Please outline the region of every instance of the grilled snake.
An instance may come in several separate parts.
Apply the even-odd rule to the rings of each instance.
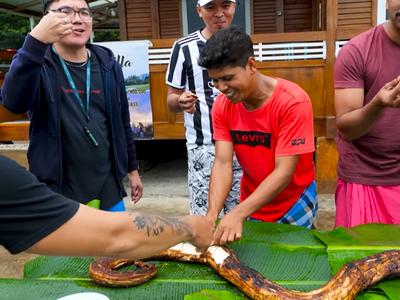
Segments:
[[[379,253],[359,260],[348,263],[341,268],[330,281],[320,288],[309,292],[297,292],[285,289],[275,283],[268,280],[255,270],[247,266],[238,260],[233,250],[223,246],[211,246],[204,255],[196,251],[195,247],[187,243],[181,243],[157,255],[147,259],[147,261],[168,260],[208,264],[213,269],[222,277],[234,285],[251,299],[260,300],[332,300],[336,299],[347,300],[354,299],[359,293],[383,280],[400,276],[400,251],[391,250]],[[125,287],[137,285],[147,281],[156,275],[157,271],[155,265],[127,260],[115,260],[98,258],[91,263],[89,270],[90,277],[96,282],[101,285],[117,287]],[[117,269],[132,264],[138,266],[137,270],[118,273]]]

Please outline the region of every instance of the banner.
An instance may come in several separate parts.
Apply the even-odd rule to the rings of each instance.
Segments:
[[[151,102],[150,97],[149,64],[148,49],[151,44],[150,41],[121,41],[117,42],[113,42],[95,43],[108,48],[113,51],[115,58],[121,65],[123,72],[125,81],[125,85],[129,106],[131,128],[134,134],[135,139],[153,139],[153,123]]]

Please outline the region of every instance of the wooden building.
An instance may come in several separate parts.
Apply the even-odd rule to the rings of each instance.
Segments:
[[[336,161],[337,153],[334,139],[336,128],[335,124],[333,74],[333,69],[336,56],[342,45],[351,38],[385,21],[386,17],[384,0],[238,0],[234,24],[241,26],[250,34],[253,41],[259,70],[266,75],[281,77],[297,83],[309,94],[313,106],[316,143],[316,154],[317,176],[320,191],[331,192],[336,182]],[[122,40],[151,40],[153,47],[149,49],[150,65],[150,89],[155,139],[184,139],[183,114],[176,114],[169,112],[166,105],[167,89],[165,82],[165,75],[173,42],[180,37],[200,28],[202,24],[195,11],[197,0],[118,0],[119,28]],[[27,124],[14,124],[0,125],[0,140],[27,139]],[[4,120],[3,113],[0,109],[0,122]],[[25,116],[13,116],[20,119]]]

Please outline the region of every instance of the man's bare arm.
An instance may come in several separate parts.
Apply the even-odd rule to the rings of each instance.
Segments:
[[[185,111],[188,113],[192,114],[196,111],[195,104],[197,100],[197,96],[193,93],[189,91],[184,91],[183,89],[179,89],[169,86],[168,87],[167,106],[170,111],[176,113],[180,112]]]
[[[242,221],[269,203],[280,193],[285,189],[290,182],[297,165],[299,159],[299,155],[294,155],[290,156],[275,157],[275,169],[257,188],[248,198],[233,209],[231,213],[238,215]]]
[[[222,218],[214,234],[213,243],[216,245],[222,245],[228,242],[229,243],[240,240],[242,235],[242,224],[248,217],[273,200],[279,193],[283,191],[290,182],[298,162],[299,155],[276,157],[275,160],[275,169],[257,188],[249,197],[234,208],[226,215]]]
[[[350,142],[368,133],[375,123],[380,117],[383,111],[384,107],[379,105],[376,97],[364,107],[364,89],[335,89],[335,100],[336,120],[338,129],[343,139]]]
[[[399,77],[386,84],[368,104],[364,106],[364,89],[335,89],[335,105],[337,126],[342,138],[349,142],[361,137],[369,132],[373,126],[380,117],[386,107],[392,107],[396,108],[400,107],[400,75]]]
[[[175,113],[182,112],[183,110],[179,104],[178,100],[179,96],[183,93],[184,90],[183,89],[179,89],[169,86],[168,85],[167,100],[167,106],[170,111]]]
[[[25,252],[47,255],[90,257],[96,256],[137,260],[152,256],[185,240],[204,250],[211,244],[213,224],[201,216],[189,216],[180,218],[172,217],[164,217],[136,212],[130,213],[116,213],[97,210],[81,205],[75,216],[57,230],[40,241]]]
[[[216,221],[225,201],[228,196],[231,189],[232,184],[233,152],[233,146],[231,142],[223,141],[215,141],[215,160],[212,168],[210,180],[209,193],[209,197],[208,210],[206,216],[215,222]]]

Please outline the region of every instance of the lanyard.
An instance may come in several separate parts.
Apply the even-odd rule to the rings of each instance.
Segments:
[[[77,100],[83,112],[86,117],[87,121],[89,121],[89,108],[91,81],[91,71],[90,58],[87,63],[86,80],[86,87],[87,105],[87,109],[85,110],[81,99],[76,88],[75,84],[69,71],[64,61],[58,54],[54,47],[52,45],[52,49],[54,52],[59,58],[63,67],[65,73]]]

